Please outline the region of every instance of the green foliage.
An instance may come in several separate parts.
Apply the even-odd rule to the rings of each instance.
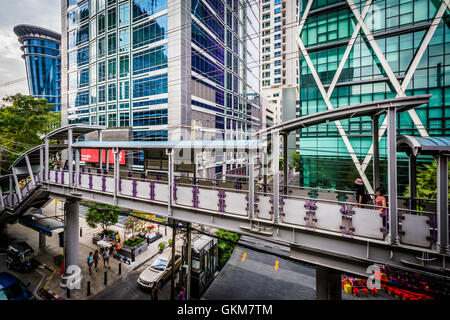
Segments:
[[[137,246],[146,240],[143,238],[134,238],[136,239],[131,239],[124,241],[124,245],[131,247],[133,247]]]
[[[295,169],[298,173],[300,170],[300,154],[296,152],[292,152],[291,155],[292,159],[290,165],[293,167],[295,167]]]
[[[107,228],[117,223],[118,221],[118,212],[113,210],[118,210],[118,207],[111,205],[102,204],[94,203],[89,203],[89,205],[97,207],[97,208],[92,207],[88,207],[86,215],[86,222],[90,228],[96,228],[99,224],[105,233]]]
[[[159,249],[162,250],[166,247],[166,244],[164,242],[160,242],[158,245]]]
[[[426,164],[424,169],[418,170],[417,177],[417,193],[416,198],[437,199],[437,162],[433,162],[430,164]],[[404,196],[409,196],[409,185],[404,192]],[[450,198],[450,192],[449,194],[449,200]]]
[[[222,264],[226,262],[231,255],[235,247],[235,245],[227,241],[221,240],[219,238],[218,243],[218,252],[219,264]],[[218,231],[214,233],[220,238],[229,240],[235,242],[236,242],[240,239],[240,235],[239,235],[235,233],[224,230],[218,230]]]
[[[283,170],[284,166],[284,159],[285,158],[281,157],[279,159],[279,170]]]
[[[170,238],[168,241],[169,246],[172,246],[173,242],[174,241]]]
[[[16,94],[17,95],[7,97],[3,99],[3,103],[0,107],[0,145],[15,153],[5,152],[3,159],[3,168],[9,167],[17,158],[20,154],[37,145],[42,144],[41,136],[60,126],[61,122],[60,117],[60,113],[53,113],[50,111],[52,107],[45,99],[37,99],[31,96]]]

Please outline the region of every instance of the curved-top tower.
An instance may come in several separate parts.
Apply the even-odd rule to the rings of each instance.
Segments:
[[[56,112],[61,110],[60,71],[60,51],[61,35],[53,31],[35,26],[22,24],[14,27],[14,32],[18,37],[18,41],[22,44],[21,49],[24,52],[23,57],[25,61],[29,90],[30,94],[38,98],[43,98],[55,106],[51,109]]]

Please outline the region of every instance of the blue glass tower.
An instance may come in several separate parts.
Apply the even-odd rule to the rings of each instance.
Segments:
[[[29,91],[31,95],[37,98],[42,98],[47,99],[48,103],[53,104],[52,110],[56,112],[61,111],[60,58],[60,46],[61,38],[60,34],[50,30],[35,26],[27,25],[18,25],[14,27],[14,31],[17,36],[19,41],[22,45],[21,48],[24,53],[22,57],[25,61]]]

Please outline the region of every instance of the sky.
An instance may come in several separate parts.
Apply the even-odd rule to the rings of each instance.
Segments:
[[[13,31],[14,26],[20,24],[30,24],[50,29],[59,33],[61,32],[61,0],[0,0],[0,98],[17,93],[29,94],[28,85],[26,80],[7,86],[2,86],[2,84],[26,77],[25,63],[21,56],[20,44],[17,37]]]

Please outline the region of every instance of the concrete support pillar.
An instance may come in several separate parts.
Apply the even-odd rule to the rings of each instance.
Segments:
[[[287,196],[288,190],[288,144],[288,134],[286,133],[284,134],[283,135],[283,160],[284,158],[283,165],[283,175],[284,183],[283,194]]]
[[[339,272],[335,270],[325,267],[320,266],[316,266],[316,300],[342,300],[341,287],[341,276]]]
[[[68,267],[72,265],[77,266],[79,265],[78,261],[79,247],[79,202],[75,199],[67,199],[64,205],[65,218],[64,237],[64,266],[66,271]]]
[[[49,170],[49,140],[47,139],[45,139],[44,155],[45,163],[45,171],[42,178],[45,182],[48,178]]]
[[[72,187],[73,185],[73,158],[72,147],[73,135],[72,130],[70,127],[68,130],[68,140],[67,157],[69,169],[69,187]]]
[[[268,158],[267,149],[268,148],[264,147],[263,154],[263,162],[262,166],[263,170],[262,169],[264,187],[263,191],[266,192],[268,192]]]
[[[44,233],[40,232],[39,233],[39,248],[42,248],[46,246],[46,235]]]
[[[409,204],[409,209],[414,210],[416,210],[416,205],[417,185],[417,178],[416,161],[416,157],[412,154],[410,154],[409,157],[409,195],[410,199]]]
[[[388,125],[387,132],[388,138],[388,190],[389,234],[389,241],[391,245],[399,245],[398,228],[397,196],[397,171],[396,152],[397,154],[396,145],[396,111],[395,107],[391,107],[387,109]]]
[[[445,254],[449,254],[449,231],[448,208],[448,158],[443,155],[437,156],[437,224],[438,232],[437,249],[440,253]]]
[[[376,115],[372,117],[372,125],[373,147],[373,189],[376,190],[380,185],[380,172],[379,167],[380,169],[379,156],[379,117],[380,116]]]
[[[280,140],[279,133],[280,132],[276,131],[272,133],[272,162],[273,184],[273,222],[278,224],[279,220],[279,169],[280,147]]]
[[[33,173],[32,168],[30,163],[29,158],[27,154],[25,154],[26,166],[27,166],[28,174],[29,174],[31,183],[33,187],[35,187],[36,183]]]

